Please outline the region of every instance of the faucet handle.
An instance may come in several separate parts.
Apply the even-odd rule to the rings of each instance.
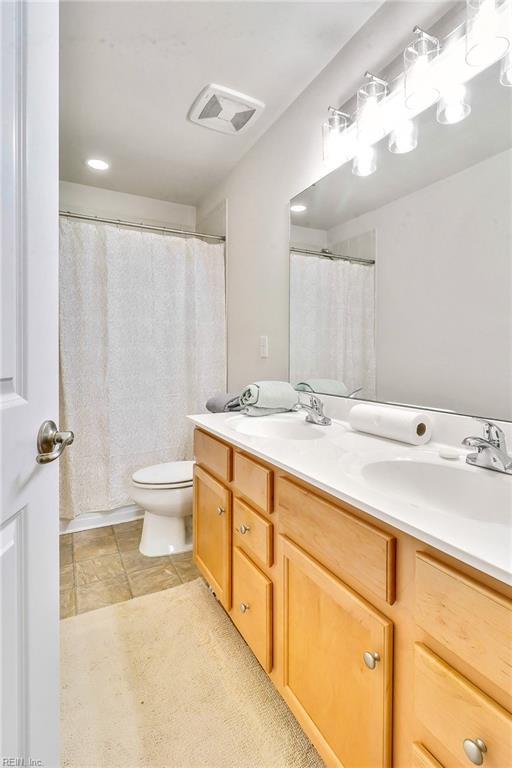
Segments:
[[[501,428],[495,423],[483,418],[476,417],[476,420],[480,422],[483,426],[484,438],[494,446],[502,450],[506,451],[506,439],[505,434]]]

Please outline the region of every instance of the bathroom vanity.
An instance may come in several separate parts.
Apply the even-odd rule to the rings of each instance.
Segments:
[[[349,452],[338,452],[337,482],[327,482],[328,468],[320,439],[302,439],[302,429],[321,429],[304,423],[302,415],[289,416],[286,429],[298,431],[293,441],[276,440],[235,431],[233,415],[195,416],[194,559],[202,574],[328,766],[351,768],[466,768],[472,764],[498,768],[512,766],[512,589],[506,565],[487,561],[485,552],[510,529],[508,520],[498,522],[489,508],[489,541],[470,541],[473,523],[460,517],[460,550],[440,529],[442,519],[424,510],[415,510],[425,529],[414,524],[414,505],[409,503],[410,517],[396,515],[378,497],[363,499],[364,484],[343,487],[351,473]],[[372,438],[357,435],[333,422],[332,444],[347,445],[361,438],[372,451]],[[271,429],[264,419],[244,419],[251,429]],[[318,477],[307,477],[301,467],[316,463],[320,466]],[[511,540],[502,543],[505,559]],[[481,563],[474,547],[481,546]],[[355,503],[357,486],[361,503]]]

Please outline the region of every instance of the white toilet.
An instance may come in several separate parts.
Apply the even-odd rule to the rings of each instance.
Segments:
[[[192,515],[193,481],[193,461],[178,461],[156,465],[140,469],[133,474],[131,486],[131,497],[145,512],[142,534],[139,549],[142,554],[149,556],[156,556],[188,551],[192,548],[191,537],[187,537],[186,521]]]

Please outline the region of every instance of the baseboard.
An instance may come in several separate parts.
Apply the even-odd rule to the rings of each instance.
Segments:
[[[108,526],[115,524],[127,522],[143,517],[144,511],[136,505],[132,504],[111,511],[87,513],[70,520],[60,519],[60,534],[73,533],[80,531]]]

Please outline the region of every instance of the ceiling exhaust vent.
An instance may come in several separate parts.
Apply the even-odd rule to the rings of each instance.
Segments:
[[[203,89],[193,104],[189,113],[189,119],[193,122],[208,128],[225,133],[234,134],[239,134],[245,131],[254,124],[266,105],[258,100],[220,85],[210,84]]]

